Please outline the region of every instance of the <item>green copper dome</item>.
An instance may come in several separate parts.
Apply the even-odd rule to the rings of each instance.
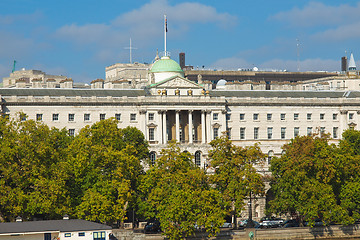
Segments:
[[[180,66],[177,62],[171,59],[167,56],[166,56],[164,57],[163,57],[159,60],[155,62],[150,71],[150,72],[154,73],[161,72],[179,72],[183,73],[183,71]]]

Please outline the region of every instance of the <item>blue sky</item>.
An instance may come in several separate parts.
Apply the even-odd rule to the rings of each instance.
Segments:
[[[309,1],[305,0],[254,0],[250,1],[238,0],[200,0],[196,1],[154,0],[108,0],[104,1],[96,0],[0,0],[0,78],[8,76],[12,69],[13,60],[17,60],[17,70],[22,68],[42,70],[49,74],[63,75],[73,78],[75,82],[89,82],[95,79],[105,77],[105,67],[119,62],[124,63],[129,62],[129,39],[132,38],[133,49],[133,61],[150,63],[155,56],[157,50],[164,51],[163,28],[163,14],[167,15],[168,21],[167,50],[171,52],[172,58],[177,61],[179,52],[186,52],[186,64],[200,67],[222,69],[251,68],[255,66],[261,69],[271,69],[296,71],[299,66],[300,71],[338,71],[340,67],[340,58],[353,52],[359,69],[360,65],[360,1],[330,0]]]

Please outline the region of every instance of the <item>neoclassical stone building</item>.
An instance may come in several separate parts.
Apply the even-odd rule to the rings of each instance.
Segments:
[[[358,72],[354,72],[353,77],[345,76],[332,77],[329,81],[336,81],[347,88],[338,87],[337,83],[333,83],[337,88],[324,89],[305,87],[323,83],[326,79],[307,81],[296,90],[284,90],[278,87],[273,90],[250,90],[245,90],[223,80],[218,81],[214,89],[213,83],[199,76],[197,81],[192,81],[184,77],[184,72],[175,61],[166,56],[155,60],[153,64],[137,66],[130,66],[134,72],[139,71],[136,78],[128,79],[119,75],[128,65],[114,65],[107,68],[107,80],[98,79],[93,81],[90,86],[75,87],[71,79],[58,79],[55,84],[48,84],[49,79],[29,78],[25,85],[15,79],[5,78],[8,87],[0,89],[1,107],[1,114],[16,117],[19,112],[25,113],[28,118],[43,122],[52,127],[67,128],[70,135],[75,135],[83,127],[107,118],[113,117],[119,120],[119,127],[133,126],[141,130],[150,144],[150,159],[155,161],[161,149],[165,148],[168,140],[175,140],[181,143],[182,150],[190,152],[194,157],[195,164],[201,168],[206,167],[210,141],[222,134],[227,134],[234,144],[241,146],[250,146],[259,142],[262,151],[268,155],[267,163],[257,169],[265,174],[271,161],[271,157],[282,154],[282,146],[295,136],[323,132],[329,133],[335,143],[340,139],[343,131],[350,127],[358,128],[360,117],[360,97]],[[254,202],[253,217],[260,218],[264,213],[264,201]],[[238,85],[261,83],[248,82]]]

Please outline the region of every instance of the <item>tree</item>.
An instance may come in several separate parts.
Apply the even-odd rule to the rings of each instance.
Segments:
[[[210,163],[210,167],[214,169],[214,173],[211,177],[212,181],[224,197],[228,208],[232,208],[232,213],[235,220],[238,213],[240,213],[246,204],[245,199],[254,198],[264,195],[264,184],[262,175],[257,172],[255,166],[259,164],[263,164],[264,159],[264,155],[261,151],[258,145],[245,148],[233,145],[231,142],[225,135],[210,142],[212,148],[209,153]],[[235,228],[236,226],[236,220],[235,222]]]
[[[348,161],[345,155],[341,154],[336,146],[328,144],[328,137],[308,136],[299,136],[282,146],[286,153],[279,158],[273,158],[270,169],[272,173],[271,189],[276,197],[268,203],[270,207],[269,212],[280,214],[290,213],[299,217],[301,224],[304,219],[308,221],[310,226],[314,225],[314,221],[319,218],[328,223],[333,221],[347,224],[353,221],[349,216],[347,209],[340,204],[339,194],[347,189],[348,192],[358,186],[346,186],[346,172],[343,170],[347,168]]]
[[[140,212],[149,219],[154,218],[159,220],[163,231],[169,239],[182,239],[193,234],[196,226],[202,226],[212,235],[219,231],[219,227],[223,223],[226,212],[225,207],[222,203],[222,197],[220,193],[209,184],[208,177],[203,170],[195,166],[191,159],[191,155],[187,152],[181,152],[175,142],[170,142],[167,149],[163,149],[161,153],[161,157],[157,159],[155,165],[151,167],[142,178],[140,190],[142,195],[142,200],[140,203]]]
[[[141,132],[135,128],[131,128],[121,129],[117,127],[118,122],[113,119],[107,119],[83,128],[75,138],[69,147],[68,168],[69,175],[67,181],[67,185],[71,194],[72,204],[74,214],[80,218],[93,221],[106,222],[123,221],[130,202],[135,202],[136,192],[139,177],[143,174],[143,169],[140,162],[140,157],[146,156],[148,151],[146,142]]]
[[[17,215],[21,215],[25,220],[35,216],[46,219],[53,219],[61,216],[69,210],[69,200],[65,186],[63,166],[67,147],[71,140],[66,130],[51,129],[42,123],[31,120],[27,121],[15,120],[0,118],[0,216],[3,221],[12,221]]]

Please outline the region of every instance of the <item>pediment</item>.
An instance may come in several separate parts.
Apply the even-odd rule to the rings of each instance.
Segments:
[[[191,88],[192,89],[202,89],[203,87],[196,83],[185,78],[177,76],[170,78],[162,81],[158,83],[150,85],[150,88],[159,88],[164,89],[162,88],[169,89],[180,89],[182,88],[187,89]]]

